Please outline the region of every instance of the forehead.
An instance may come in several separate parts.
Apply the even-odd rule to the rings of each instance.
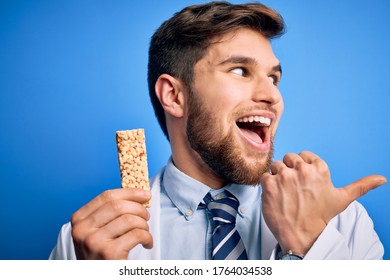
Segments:
[[[258,63],[265,66],[268,65],[272,67],[278,64],[279,62],[273,52],[269,39],[258,32],[247,28],[240,28],[240,29],[227,33],[214,39],[213,41],[207,50],[205,55],[199,62],[218,65],[227,59],[234,56],[247,57],[252,59]]]

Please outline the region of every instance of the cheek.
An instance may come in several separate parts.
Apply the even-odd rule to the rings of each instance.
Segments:
[[[282,99],[279,103],[275,107],[277,114],[277,118],[274,122],[273,130],[273,134],[275,134],[281,118],[284,110],[284,103]]]
[[[207,95],[205,91],[202,94],[201,100],[202,106],[202,110],[207,111],[220,125],[225,126],[225,122],[229,122],[232,120],[231,114],[233,110],[239,103],[237,99],[237,93],[235,94],[228,92],[225,89],[219,88],[212,91],[208,90]]]
[[[284,102],[282,98],[280,102],[278,105],[277,111],[279,112],[279,119],[281,118],[284,111]]]

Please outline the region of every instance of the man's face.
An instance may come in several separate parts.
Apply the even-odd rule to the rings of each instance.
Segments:
[[[269,40],[257,32],[249,29],[240,29],[223,36],[215,43],[210,46],[206,54],[195,66],[193,83],[188,104],[187,135],[191,147],[199,154],[201,159],[221,178],[226,181],[242,184],[258,184],[262,174],[268,170],[273,154],[273,140],[279,120],[283,110],[283,101],[277,86],[281,76],[281,70],[279,62],[273,53]]]

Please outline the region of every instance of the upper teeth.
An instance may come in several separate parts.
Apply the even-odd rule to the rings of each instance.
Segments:
[[[245,117],[238,119],[238,122],[251,122],[249,123],[255,122],[259,122],[268,126],[271,124],[271,119],[263,116],[252,116],[248,117]]]

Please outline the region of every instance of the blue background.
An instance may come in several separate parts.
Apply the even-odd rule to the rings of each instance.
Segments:
[[[0,259],[46,259],[54,245],[61,225],[67,222],[74,211],[104,190],[118,187],[120,183],[115,141],[115,130],[144,127],[146,131],[150,175],[154,175],[170,156],[169,146],[157,124],[148,98],[146,76],[147,52],[150,36],[162,22],[184,6],[202,1],[44,1],[0,0]],[[389,107],[390,23],[390,4],[387,0],[350,1],[275,1],[270,0],[262,2],[277,9],[285,18],[288,30],[285,36],[273,43],[275,52],[282,62],[284,72],[281,87],[286,107],[276,140],[276,159],[281,159],[285,153],[311,150],[326,160],[331,170],[335,186],[341,187],[365,175],[376,173],[390,178],[389,165]],[[389,186],[385,185],[358,200],[366,207],[387,250],[384,258],[390,259]]]

